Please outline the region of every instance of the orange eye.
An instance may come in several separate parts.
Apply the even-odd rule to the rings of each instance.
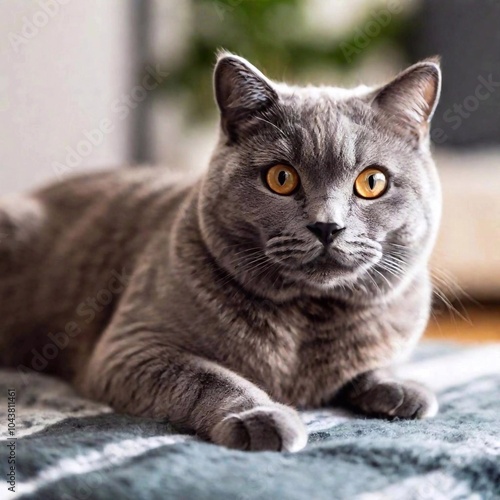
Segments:
[[[267,171],[266,180],[269,188],[274,192],[281,195],[289,195],[293,193],[298,186],[300,181],[298,173],[293,167],[281,164],[279,164],[272,167]]]
[[[387,188],[388,183],[386,175],[379,169],[371,167],[366,169],[357,176],[354,187],[355,193],[362,198],[367,199],[374,199],[384,194]]]

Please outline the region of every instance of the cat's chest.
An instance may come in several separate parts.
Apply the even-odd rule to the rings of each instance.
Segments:
[[[330,397],[341,386],[360,372],[373,368],[383,357],[388,355],[391,347],[379,332],[380,328],[364,328],[367,314],[349,310],[328,301],[311,301],[275,308],[262,315],[259,338],[253,357],[255,364],[250,369],[259,375],[260,381],[275,398],[290,404],[306,406],[317,406]]]

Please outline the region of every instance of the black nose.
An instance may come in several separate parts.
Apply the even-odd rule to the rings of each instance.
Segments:
[[[313,224],[309,224],[306,226],[325,246],[330,244],[338,234],[341,231],[345,228],[336,223],[322,222],[317,222]]]

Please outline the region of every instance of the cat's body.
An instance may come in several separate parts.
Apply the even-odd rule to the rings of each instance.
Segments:
[[[222,113],[223,133],[207,174],[198,179],[175,178],[162,169],[141,169],[93,175],[68,180],[19,199],[0,203],[0,231],[9,235],[0,240],[0,361],[10,366],[55,372],[74,383],[84,394],[105,401],[118,410],[140,415],[169,418],[222,445],[251,449],[300,449],[307,436],[295,412],[281,404],[305,407],[329,404],[340,393],[349,404],[369,414],[418,418],[435,412],[435,400],[420,387],[387,379],[382,371],[407,355],[424,330],[429,314],[431,290],[426,263],[439,224],[439,187],[426,142],[426,131],[399,133],[392,124],[385,129],[366,88],[354,92],[283,88],[276,94],[269,81],[243,60],[229,56],[221,58],[216,75],[216,94]],[[394,177],[386,195],[379,199],[359,201],[350,190],[359,170],[372,164],[383,165]],[[262,176],[273,163],[297,166],[302,183],[287,197],[269,191]],[[311,222],[333,218],[343,226],[334,244],[317,242]],[[439,94],[439,72],[435,63],[421,63],[415,87],[424,77],[437,78],[424,121],[426,125]],[[419,167],[402,178],[399,170],[412,163]],[[242,75],[249,88],[233,86]],[[378,215],[372,207],[385,205],[386,212]],[[386,266],[370,273],[387,256]]]
[[[47,363],[44,371],[63,375],[71,380],[84,369],[89,356],[118,303],[130,279],[130,274],[151,240],[160,233],[167,238],[178,206],[182,203],[186,191],[173,175],[158,169],[141,168],[94,174],[73,178],[38,191],[27,197],[15,196],[0,205],[9,216],[9,222],[4,214],[0,256],[0,268],[2,275],[0,290],[0,312],[2,319],[2,329],[0,357],[3,363],[16,367],[21,363],[30,369],[38,370],[45,364],[41,360],[37,365],[35,349]],[[43,352],[45,345],[55,343],[50,337],[61,334],[75,338],[52,359]],[[72,350],[78,351],[73,355],[67,355]],[[72,328],[74,322],[78,327]]]

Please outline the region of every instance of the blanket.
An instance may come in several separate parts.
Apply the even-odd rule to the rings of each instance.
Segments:
[[[194,435],[180,434],[169,422],[114,414],[109,407],[80,398],[63,382],[47,376],[0,370],[2,439],[0,458],[2,474],[0,498],[45,499],[215,499],[219,500],[286,499],[432,500],[439,499],[500,499],[500,344],[466,347],[424,342],[410,362],[398,369],[402,376],[424,382],[437,392],[441,410],[435,418],[419,421],[369,419],[338,408],[301,412],[310,434],[307,447],[299,453],[243,452],[226,449],[202,441]]]

